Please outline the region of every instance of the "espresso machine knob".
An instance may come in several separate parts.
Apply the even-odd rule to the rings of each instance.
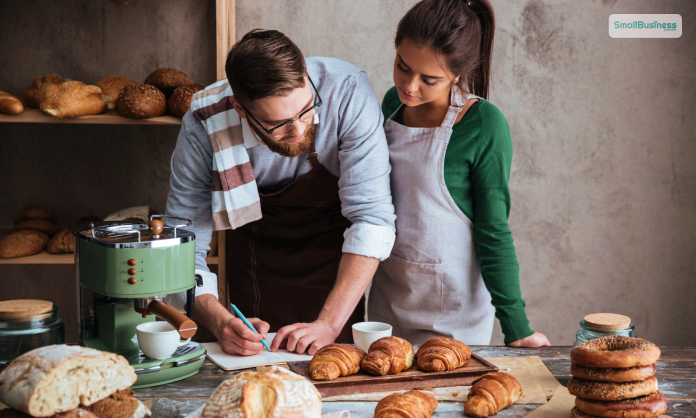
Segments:
[[[163,229],[163,224],[160,220],[154,219],[147,224],[150,228],[152,238],[158,238],[161,233]]]

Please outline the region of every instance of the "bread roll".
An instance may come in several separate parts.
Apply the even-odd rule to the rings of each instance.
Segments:
[[[116,108],[121,116],[130,118],[141,119],[145,119],[160,116],[166,112],[166,99],[163,93],[155,87],[151,85],[139,84],[125,86],[116,100]]]
[[[30,220],[23,221],[15,225],[12,229],[13,233],[20,230],[32,229],[42,232],[46,234],[50,237],[54,236],[59,229],[52,223],[48,221],[44,220],[34,219]]]
[[[66,228],[61,230],[48,242],[46,250],[47,252],[52,254],[69,253],[74,253],[74,236],[71,229]]]
[[[46,234],[32,229],[20,230],[9,235],[0,241],[0,258],[6,259],[22,257],[36,254],[41,252],[46,248],[49,238]]]
[[[21,102],[18,98],[4,91],[0,91],[0,112],[7,114],[13,115],[17,115],[23,113],[24,107]]]
[[[55,117],[64,118],[71,118],[83,116],[100,114],[105,110],[106,105],[101,99],[101,89],[96,86],[89,86],[77,81],[68,81],[55,86],[49,86],[46,90],[46,99],[41,103],[40,108],[43,112]]]
[[[10,407],[36,417],[49,417],[60,412],[70,411],[81,405],[89,406],[119,390],[129,388],[136,380],[136,374],[123,356],[78,346],[54,345],[39,348],[24,354],[10,363],[0,375],[0,401]]]
[[[136,80],[122,76],[109,76],[95,83],[97,87],[101,88],[102,92],[101,98],[106,104],[108,109],[112,110],[116,108],[115,103],[120,93],[125,86],[135,84],[139,84]]]
[[[62,78],[55,74],[51,75],[36,77],[30,87],[24,90],[23,95],[23,99],[26,106],[31,107],[39,108],[41,103],[46,99],[46,88],[53,85],[57,85],[63,82]]]
[[[306,379],[288,370],[273,366],[266,371],[258,372],[251,371],[239,374],[224,381],[213,393],[202,411],[201,418],[255,417],[314,418],[321,418],[321,397],[315,387]]]
[[[23,221],[36,219],[43,220],[56,224],[57,220],[51,211],[46,208],[42,206],[37,206],[35,205],[26,207],[19,212],[15,217],[14,224],[18,224]]]
[[[168,112],[177,117],[182,118],[190,108],[192,96],[199,91],[203,90],[205,86],[198,84],[190,84],[190,85],[179,87],[175,89],[168,101]]]
[[[145,81],[145,84],[152,85],[164,93],[167,99],[171,96],[174,90],[179,87],[192,84],[190,78],[184,73],[178,70],[171,68],[161,68],[150,74]]]

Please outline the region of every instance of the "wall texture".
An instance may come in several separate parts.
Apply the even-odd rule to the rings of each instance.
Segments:
[[[632,316],[638,335],[664,345],[695,345],[696,243],[696,30],[693,26],[696,4],[687,0],[562,2],[550,0],[493,0],[498,19],[493,66],[492,102],[502,110],[510,123],[515,149],[511,182],[513,204],[510,220],[521,266],[522,286],[533,328],[546,333],[554,344],[571,344],[581,316],[595,312],[617,312]],[[165,66],[183,69],[197,82],[209,83],[215,80],[214,1],[172,0],[167,1],[137,0],[126,7],[109,0],[74,0],[67,6],[46,0],[0,1],[0,89],[19,95],[35,76],[53,72],[90,83],[107,75],[120,74],[142,80],[154,69]],[[144,203],[163,208],[168,190],[168,161],[176,141],[177,127],[0,124],[0,229],[9,227],[17,210],[30,203],[50,206],[64,225],[85,214],[105,215],[115,209]],[[255,27],[280,29],[294,39],[307,56],[323,55],[345,59],[366,70],[380,99],[392,83],[393,37],[397,21],[415,1],[409,0],[296,0],[288,3],[269,0],[237,0],[237,37]],[[0,266],[0,299],[59,294],[72,305],[73,270],[66,266]],[[607,18],[612,13],[680,13],[686,25],[681,39],[610,39],[607,34]],[[492,342],[503,342],[498,330]]]
[[[663,345],[696,345],[696,261],[696,94],[696,29],[693,25],[696,3],[689,1],[605,1],[492,0],[498,18],[493,61],[492,101],[508,117],[515,149],[511,184],[513,202],[510,221],[520,260],[523,293],[533,328],[547,334],[553,344],[572,344],[583,315],[596,312],[618,312],[632,317],[639,335]],[[353,63],[367,71],[380,99],[392,84],[393,38],[397,22],[415,1],[394,0],[310,1],[237,0],[237,38],[254,27],[281,29],[301,47],[306,56],[333,56]],[[681,13],[685,27],[681,39],[613,39],[608,36],[608,16],[614,13]],[[502,344],[502,335],[497,330],[493,342]]]

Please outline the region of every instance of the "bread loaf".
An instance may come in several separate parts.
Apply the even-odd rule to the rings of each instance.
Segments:
[[[63,78],[55,74],[51,75],[36,77],[31,86],[24,90],[23,95],[24,104],[29,107],[39,108],[41,103],[46,99],[46,90],[48,86],[57,85],[63,82]]]
[[[161,68],[150,74],[145,81],[145,84],[152,85],[161,91],[166,97],[168,100],[176,88],[192,84],[190,78],[184,73],[178,70],[171,68]]]
[[[177,117],[182,118],[190,108],[192,96],[199,91],[203,90],[205,86],[198,84],[191,84],[185,86],[179,87],[174,90],[168,101],[168,112]]]
[[[306,379],[288,370],[275,366],[266,371],[258,372],[250,371],[236,375],[224,381],[213,393],[202,411],[201,418],[255,417],[274,418],[321,418],[321,397],[315,387]]]
[[[49,238],[46,234],[32,229],[27,229],[12,233],[0,241],[0,258],[7,259],[27,256],[36,254],[41,252],[46,248]]]
[[[46,250],[47,252],[52,254],[69,253],[74,253],[74,236],[71,229],[65,228],[56,233],[54,237],[48,242]]]
[[[20,114],[23,112],[24,108],[20,100],[16,97],[4,91],[0,91],[0,112],[7,114],[14,115]]]
[[[29,220],[23,221],[15,225],[12,229],[13,232],[20,231],[18,230],[32,229],[42,232],[46,234],[50,237],[54,236],[59,229],[52,223],[48,221],[39,219]]]
[[[104,218],[104,221],[129,221],[148,222],[150,214],[150,210],[149,206],[145,205],[146,206],[139,206],[122,209],[117,211],[113,212]]]
[[[106,105],[101,99],[101,89],[96,86],[89,86],[77,81],[67,81],[55,86],[49,86],[46,90],[46,97],[40,105],[41,110],[49,115],[61,118],[71,118],[83,116],[100,114],[105,110]]]
[[[28,206],[21,210],[16,216],[14,220],[14,224],[18,224],[21,222],[28,220],[33,220],[35,219],[44,220],[55,224],[57,221],[56,217],[47,208],[40,206]]]
[[[123,88],[116,101],[116,108],[121,116],[136,119],[145,119],[160,116],[166,112],[166,99],[163,93],[153,86],[141,84],[133,84]]]
[[[50,417],[52,418],[101,418],[84,409],[80,408],[77,408],[72,410],[56,414]],[[7,409],[0,411],[0,418],[32,418],[31,415],[26,414],[22,412],[12,409]]]
[[[118,391],[111,395],[87,407],[80,407],[68,411],[55,414],[50,418],[149,418],[151,413],[147,407],[133,397],[133,392],[129,389]],[[28,418],[32,416],[13,409],[0,410],[0,418]]]
[[[89,406],[119,390],[129,388],[136,380],[136,374],[123,356],[78,346],[54,345],[35,349],[13,360],[0,375],[0,401],[10,407],[36,417],[49,417],[57,413],[69,411],[81,405]]]
[[[115,110],[115,103],[120,93],[125,86],[135,84],[139,84],[136,80],[123,76],[109,76],[95,83],[97,87],[101,88],[102,92],[101,98],[106,104],[108,109]]]

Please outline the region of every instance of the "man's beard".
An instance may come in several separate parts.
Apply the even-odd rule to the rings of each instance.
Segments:
[[[314,140],[315,126],[312,122],[305,131],[301,140],[297,142],[293,143],[288,142],[286,138],[276,141],[271,140],[261,135],[259,135],[262,142],[272,151],[286,157],[296,157],[309,150]]]

